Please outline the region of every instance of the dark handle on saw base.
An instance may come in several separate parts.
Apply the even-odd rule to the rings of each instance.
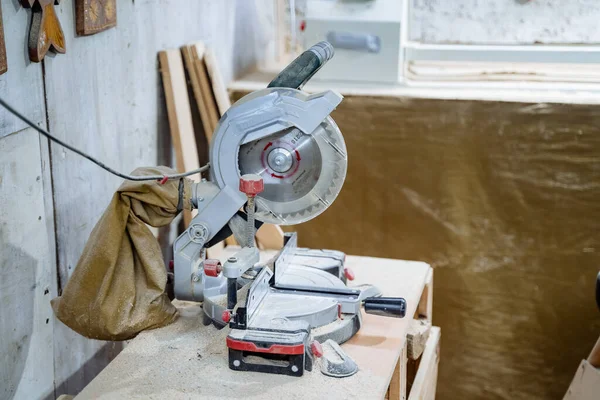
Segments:
[[[406,301],[404,298],[384,297],[371,297],[364,300],[364,304],[365,312],[369,314],[398,318],[403,318],[406,313]]]

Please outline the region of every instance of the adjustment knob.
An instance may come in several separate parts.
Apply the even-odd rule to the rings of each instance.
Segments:
[[[213,277],[217,277],[222,270],[221,262],[217,259],[206,259],[203,263],[203,267],[205,275],[208,276]]]
[[[323,355],[323,349],[321,343],[316,340],[313,340],[310,345],[310,348],[313,355],[314,356],[318,358],[322,357]]]
[[[352,281],[355,279],[355,275],[353,270],[348,267],[347,267],[345,268],[344,269],[344,274],[347,280]]]
[[[223,322],[228,323],[229,323],[231,319],[231,315],[230,311],[226,310],[222,312],[222,318]]]
[[[239,190],[244,193],[249,197],[254,197],[260,193],[264,190],[264,183],[262,177],[256,174],[244,174],[240,179],[239,186]]]

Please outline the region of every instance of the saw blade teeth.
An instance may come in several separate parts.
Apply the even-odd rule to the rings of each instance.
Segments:
[[[238,151],[237,167],[240,175],[247,173],[261,173],[265,180],[265,190],[257,201],[257,219],[267,222],[282,225],[288,225],[304,222],[317,216],[330,206],[340,192],[346,175],[347,161],[346,149],[343,137],[332,119],[328,117],[323,121],[318,130],[312,133],[309,140],[296,128],[288,128],[253,142],[245,143]],[[269,153],[273,148],[282,148],[298,155],[297,163],[295,159],[292,165],[299,165],[301,173],[316,174],[317,180],[299,179],[290,174],[289,179],[269,175],[271,164],[265,164]],[[327,162],[323,163],[323,156],[328,157]],[[272,210],[283,210],[278,213]]]

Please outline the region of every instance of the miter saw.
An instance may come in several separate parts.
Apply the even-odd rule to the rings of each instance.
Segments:
[[[361,328],[361,306],[366,312],[402,318],[407,307],[403,298],[381,298],[381,293],[373,286],[347,287],[346,280],[353,279],[352,272],[344,267],[345,255],[338,251],[298,248],[296,234],[286,234],[284,247],[270,265],[259,265],[259,252],[254,244],[255,232],[263,223],[286,225],[302,223],[319,215],[335,200],[344,182],[347,168],[347,154],[343,136],[330,114],[342,100],[342,95],[331,90],[311,95],[298,90],[333,54],[333,48],[326,42],[321,42],[299,56],[267,88],[247,95],[233,105],[222,117],[215,131],[210,149],[210,178],[194,184],[192,202],[198,211],[186,231],[177,238],[174,245],[174,294],[178,299],[202,302],[206,322],[231,328],[227,340],[230,369],[277,373],[299,376],[312,368],[313,357],[322,353],[319,343],[328,339],[342,344]],[[243,247],[225,262],[206,258],[206,249],[234,232]]]

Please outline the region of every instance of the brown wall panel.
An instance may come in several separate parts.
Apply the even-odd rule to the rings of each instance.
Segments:
[[[323,214],[313,221],[294,227],[303,246],[333,248],[354,254],[428,261],[435,267],[434,302],[434,323],[442,327],[442,349],[438,393],[440,399],[561,399],[581,360],[588,354],[600,332],[600,313],[595,307],[593,285],[600,266],[600,109],[596,106],[390,98],[347,97],[333,114],[346,139],[349,156],[348,178],[338,200]]]

